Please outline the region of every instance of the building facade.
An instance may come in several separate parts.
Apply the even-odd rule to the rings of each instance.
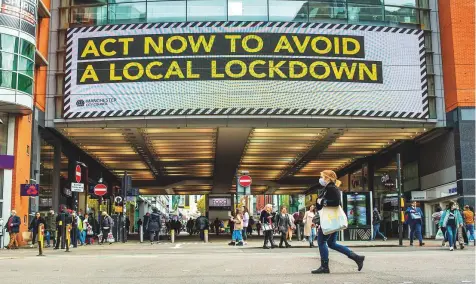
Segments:
[[[127,172],[142,195],[236,195],[235,174],[246,169],[253,178],[252,195],[297,195],[314,190],[320,170],[331,168],[339,173],[345,192],[361,192],[384,213],[385,223],[381,228],[391,235],[398,220],[395,186],[397,153],[402,157],[403,192],[406,200],[418,200],[427,215],[450,200],[474,206],[474,107],[474,1],[428,0],[312,0],[308,1],[252,0],[113,1],[51,0],[51,5],[40,1],[31,8],[36,14],[20,13],[20,26],[1,29],[2,72],[0,118],[0,156],[5,162],[0,163],[0,210],[5,218],[13,207],[27,218],[32,209],[43,210],[63,204],[76,209],[111,209],[113,197],[119,194],[122,176]],[[20,185],[31,182],[40,184],[40,196],[34,199],[19,196]],[[86,190],[82,193],[71,192],[78,164]],[[107,185],[109,193],[100,199],[91,194],[99,181]],[[367,223],[364,229],[356,228],[350,236],[365,238],[372,229]],[[427,236],[435,234],[428,217],[424,231]],[[152,206],[151,200],[144,199],[140,215]]]
[[[44,124],[46,100],[46,71],[48,54],[49,32],[49,1],[9,1],[2,3],[2,9],[0,13],[0,52],[1,56],[0,107],[0,219],[7,220],[11,210],[15,209],[22,221],[21,232],[27,231],[29,219],[32,212],[31,207],[35,207],[38,198],[31,199],[20,194],[22,184],[37,184],[38,172],[31,169],[31,162],[39,152],[32,138],[39,120],[43,119]]]

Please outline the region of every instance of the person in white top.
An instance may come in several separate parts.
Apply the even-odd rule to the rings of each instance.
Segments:
[[[242,206],[243,218],[243,226],[242,233],[244,244],[248,244],[246,243],[247,237],[247,228],[249,224],[249,218],[250,220],[249,211],[246,206]]]
[[[304,236],[307,237],[311,248],[315,247],[314,246],[314,240],[316,236],[316,230],[315,225],[313,222],[313,220],[315,216],[315,211],[314,213],[315,206],[311,205],[309,209],[310,210],[305,213],[303,220],[304,226]]]

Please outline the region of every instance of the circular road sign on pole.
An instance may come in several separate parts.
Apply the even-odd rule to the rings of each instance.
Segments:
[[[97,196],[102,196],[106,194],[107,192],[107,186],[103,184],[97,184],[94,188],[94,194],[99,195]]]
[[[79,165],[77,165],[75,169],[75,179],[76,183],[80,183],[81,181],[81,166]]]
[[[242,176],[241,176],[238,181],[241,186],[244,187],[248,187],[252,184],[252,180],[250,176],[246,175]]]

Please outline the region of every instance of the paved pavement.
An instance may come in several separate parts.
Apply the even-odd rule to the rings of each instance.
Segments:
[[[124,244],[117,243],[111,245],[79,247],[68,253],[46,249],[44,257],[36,257],[37,249],[24,249],[11,251],[5,250],[0,251],[0,283],[33,283],[37,284],[48,283],[112,283],[117,284],[128,283],[182,283],[201,283],[206,284],[219,283],[234,284],[253,283],[286,284],[309,283],[395,283],[446,283],[475,283],[475,251],[474,246],[452,252],[445,248],[438,246],[438,242],[428,241],[426,247],[384,247],[378,246],[353,248],[357,253],[365,255],[366,259],[363,271],[357,272],[355,264],[346,257],[331,251],[331,275],[312,275],[309,271],[319,266],[318,248],[299,248],[264,250],[259,247],[261,243],[257,241],[251,241],[245,247],[231,247],[226,244],[226,238],[207,244],[195,241],[191,238],[179,238],[176,243],[163,242],[158,244],[131,242]],[[395,240],[387,243],[396,245]]]

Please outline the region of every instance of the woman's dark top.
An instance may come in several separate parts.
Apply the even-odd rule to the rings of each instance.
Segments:
[[[316,202],[316,206],[317,210],[321,210],[324,206],[328,206],[335,207],[341,205],[341,196],[340,191],[336,186],[335,184],[331,182],[331,183],[327,184],[327,185],[318,197],[318,199],[322,198],[321,204],[320,204]]]
[[[450,226],[455,227],[456,225],[456,221],[455,210],[450,210],[449,212],[447,226]]]
[[[265,210],[264,209],[261,213],[260,218],[261,223],[266,224],[270,224],[269,220],[271,219],[268,217],[273,216]]]

